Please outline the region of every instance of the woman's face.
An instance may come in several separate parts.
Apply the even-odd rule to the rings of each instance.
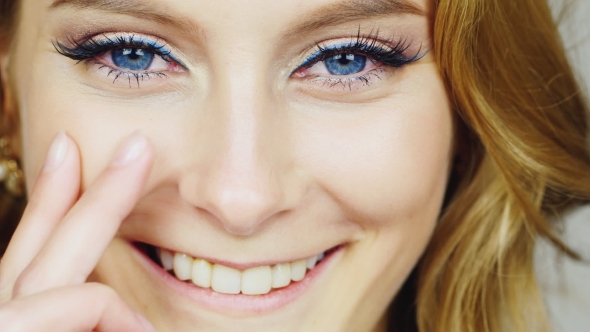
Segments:
[[[426,0],[283,0],[279,1],[133,0],[23,0],[16,45],[7,57],[14,105],[18,104],[22,123],[23,161],[30,191],[53,136],[62,129],[80,145],[83,191],[104,168],[122,139],[138,130],[152,141],[156,156],[151,176],[138,204],[125,221],[91,278],[111,286],[130,304],[148,317],[161,331],[255,331],[362,331],[376,328],[387,307],[422,254],[436,224],[445,191],[452,152],[452,115],[444,87],[430,51],[432,4]],[[195,275],[210,275],[206,266],[213,263],[212,290],[171,276],[149,254],[157,247],[199,258]],[[299,261],[327,252],[327,256],[297,283],[284,274],[288,266],[297,281],[301,278]],[[236,291],[260,295],[228,294]]]

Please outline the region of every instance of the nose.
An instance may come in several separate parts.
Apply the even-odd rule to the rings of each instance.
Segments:
[[[219,222],[228,233],[239,236],[248,236],[255,233],[274,217],[297,206],[303,194],[304,187],[290,161],[289,132],[287,123],[279,116],[269,95],[248,86],[256,86],[251,82],[234,88],[232,86],[216,89],[217,94],[209,99],[207,109],[202,117],[207,123],[200,128],[207,128],[199,134],[200,140],[195,144],[205,144],[209,146],[198,150],[205,151],[183,176],[179,184],[180,194],[184,201],[210,214],[215,222]]]

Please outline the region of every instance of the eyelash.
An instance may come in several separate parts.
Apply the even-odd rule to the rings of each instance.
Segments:
[[[379,41],[378,33],[372,33],[362,36],[360,32],[351,41],[333,46],[322,46],[319,42],[316,46],[316,51],[292,72],[291,76],[298,71],[309,68],[334,56],[344,54],[356,54],[365,56],[374,63],[379,63],[394,69],[400,68],[422,59],[421,48],[411,57],[404,55],[413,44],[405,38],[396,42],[390,41]],[[96,36],[87,38],[83,43],[72,39],[68,40],[74,47],[68,47],[56,40],[53,44],[58,53],[79,62],[90,61],[106,53],[127,48],[146,50],[160,57],[168,63],[176,63],[182,67],[186,68],[180,61],[174,58],[165,46],[142,38],[136,39],[135,35],[127,36],[120,35],[112,37],[102,34],[103,39],[97,40]],[[372,75],[380,79],[379,74],[384,71],[383,65],[379,67],[361,75],[350,77],[326,77],[318,75],[308,78],[314,82],[319,82],[332,87],[339,85],[352,89],[352,84],[359,81],[366,85],[370,85]],[[95,60],[94,64],[101,65],[100,68],[110,68],[107,77],[115,73],[114,83],[122,76],[127,76],[130,85],[133,78],[139,87],[140,80],[149,79],[154,76],[159,77],[168,77],[163,71],[149,71],[136,72],[119,69]]]
[[[134,35],[128,36],[116,36],[112,37],[102,34],[103,40],[96,40],[97,36],[88,38],[83,43],[69,38],[69,41],[74,47],[68,47],[56,40],[52,43],[57,52],[73,60],[80,62],[90,61],[110,51],[120,50],[128,48],[146,50],[160,57],[168,63],[176,63],[185,68],[183,64],[172,56],[170,51],[163,45],[141,38],[137,39]],[[168,77],[165,73],[161,71],[148,72],[148,71],[135,72],[114,68],[106,64],[96,61],[95,64],[102,66],[98,68],[110,68],[107,77],[115,72],[114,84],[120,76],[127,76],[130,84],[132,79],[136,80],[139,88],[139,82],[153,77]]]
[[[303,69],[307,69],[336,55],[349,54],[358,54],[363,55],[370,59],[373,63],[380,63],[391,68],[401,68],[419,60],[426,54],[421,51],[421,47],[413,56],[409,57],[404,55],[413,44],[406,39],[401,39],[395,43],[391,41],[387,42],[379,42],[378,33],[371,33],[368,35],[361,35],[360,32],[353,40],[333,47],[316,44],[316,51],[301,65],[293,71],[293,74]],[[331,87],[338,85],[351,88],[352,84],[357,81],[361,81],[364,85],[369,85],[370,81],[370,76],[374,76],[380,79],[379,73],[384,69],[380,66],[375,69],[362,75],[351,77],[329,77],[316,76],[311,78],[312,81],[318,80]],[[378,45],[382,43],[385,45],[391,45],[385,48]]]

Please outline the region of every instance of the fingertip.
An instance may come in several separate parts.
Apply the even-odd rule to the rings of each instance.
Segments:
[[[50,172],[55,170],[59,168],[63,163],[68,153],[69,147],[68,137],[66,135],[64,131],[59,131],[54,138],[48,150],[46,158],[42,170],[44,172]]]
[[[75,142],[63,131],[59,131],[51,142],[47,152],[46,158],[38,174],[37,178],[27,179],[34,184],[30,191],[28,205],[37,205],[37,201],[44,198],[47,190],[53,191],[57,190],[77,193],[79,188],[80,164],[80,157],[78,148]]]
[[[119,167],[127,165],[137,160],[141,157],[147,154],[151,151],[151,146],[148,138],[144,135],[137,131],[125,139],[125,140],[115,155],[111,162],[111,166]]]

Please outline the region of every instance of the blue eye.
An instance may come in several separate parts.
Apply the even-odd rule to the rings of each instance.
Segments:
[[[120,49],[116,49],[111,52],[112,62],[118,67],[124,69],[135,71],[143,71],[148,70],[150,66],[154,59],[155,54],[146,49],[132,48],[124,48]]]
[[[364,70],[366,65],[367,57],[362,55],[354,54],[338,54],[328,58],[323,61],[329,73],[333,75],[349,75],[356,74]]]
[[[322,44],[316,44],[316,51],[312,54],[299,66],[291,73],[297,77],[322,77],[326,75],[332,75],[332,78],[339,79],[347,79],[352,78],[346,76],[362,75],[363,72],[368,71],[373,68],[382,67],[384,71],[387,67],[397,69],[420,60],[427,52],[421,52],[419,48],[412,56],[406,56],[410,49],[411,43],[406,39],[399,39],[397,42],[393,41],[387,42],[377,41],[377,35],[372,34],[365,36],[360,34],[348,42],[334,44],[326,46]]]

